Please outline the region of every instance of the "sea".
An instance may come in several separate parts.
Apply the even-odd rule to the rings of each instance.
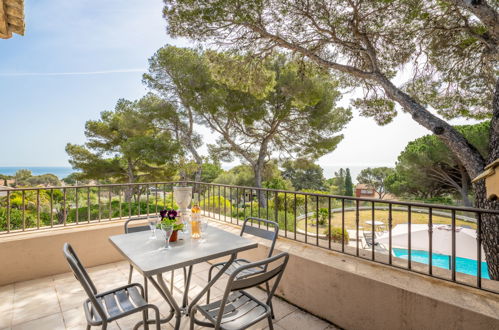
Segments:
[[[11,166],[13,167],[0,167],[0,174],[9,175],[14,175],[18,170],[23,169],[27,169],[32,171],[33,175],[52,174],[56,175],[60,180],[66,177],[72,173],[76,171],[69,167],[54,167],[32,166],[25,166],[17,167]],[[327,179],[333,177],[335,172],[339,171],[340,167],[344,169],[348,168],[350,169],[352,178],[354,182],[356,182],[356,178],[362,169],[369,167],[370,166],[357,166],[345,165],[343,166],[339,165],[333,166],[323,165],[324,175]],[[228,169],[224,165],[224,169]]]
[[[0,174],[9,175],[14,175],[18,170],[25,169],[32,171],[32,175],[52,174],[56,175],[60,180],[66,177],[72,173],[76,171],[69,167],[52,167],[30,166],[25,166],[17,167],[11,166],[13,167],[0,167]]]

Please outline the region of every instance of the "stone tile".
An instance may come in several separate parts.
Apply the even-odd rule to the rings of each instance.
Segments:
[[[136,313],[123,318],[116,321],[116,322],[120,329],[133,329],[136,324],[142,320],[142,313]],[[154,313],[149,313],[149,318],[153,318]],[[150,326],[150,329],[156,329],[152,327],[154,326]],[[143,326],[141,326],[140,329],[143,329]]]
[[[44,317],[39,318],[26,322],[15,325],[12,328],[12,330],[52,330],[65,329],[63,318],[61,313],[52,314]]]
[[[32,292],[28,290],[21,292],[22,293],[15,292],[14,299],[12,322],[12,326],[23,323],[55,313],[61,312],[56,292],[54,286],[42,289],[37,289]]]
[[[0,315],[2,315],[0,318],[0,329],[6,328],[11,326],[13,308],[14,294],[14,285],[10,284],[12,285],[8,285],[0,287]]]
[[[276,323],[283,328],[289,330],[299,330],[303,329],[312,330],[322,330],[329,326],[330,324],[312,315],[300,310],[296,310]]]
[[[54,285],[62,285],[67,283],[76,282],[76,278],[74,277],[73,273],[69,272],[68,273],[64,273],[53,276]]]
[[[273,308],[275,319],[274,321],[277,322],[283,318],[294,312],[299,309],[297,307],[284,301],[283,300],[276,297],[275,296],[272,300]]]
[[[2,313],[2,317],[0,319],[0,329],[10,329],[12,318],[12,313],[13,315],[12,309],[10,309]]]
[[[193,273],[195,274],[199,273],[206,273],[205,275],[205,277],[209,269],[211,266],[212,265],[206,262],[204,262],[199,264],[194,265],[193,269]]]
[[[65,286],[56,286],[56,291],[60,306],[60,307],[63,312],[70,309],[74,308],[78,306],[82,306],[84,302],[88,297],[79,283],[72,283]]]
[[[14,292],[17,294],[29,293],[34,291],[46,289],[48,287],[52,287],[54,286],[54,282],[53,277],[46,277],[42,278],[28,281],[14,283]]]
[[[87,323],[84,312],[83,307],[78,307],[67,310],[62,313],[65,325],[67,330],[85,329]],[[108,329],[115,330],[120,329],[116,322],[112,322],[112,323],[108,325]],[[94,329],[99,327],[93,327]]]

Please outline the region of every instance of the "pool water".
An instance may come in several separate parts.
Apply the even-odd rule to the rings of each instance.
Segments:
[[[456,257],[456,271],[462,273],[477,276],[477,260],[470,259],[464,258]],[[450,269],[451,257],[448,255],[433,253],[432,256],[432,262],[433,266],[434,266],[446,269]],[[416,250],[411,250],[411,261],[427,264],[429,264],[429,255],[428,251]],[[393,252],[395,256],[399,258],[408,259],[408,249],[392,248]],[[482,262],[482,278],[486,279],[490,279],[486,262]]]

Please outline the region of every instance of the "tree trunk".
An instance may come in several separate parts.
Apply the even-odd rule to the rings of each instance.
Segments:
[[[450,149],[459,161],[466,169],[470,177],[475,177],[481,173],[485,165],[484,159],[475,147],[468,142],[461,133],[445,121],[434,115],[412,98],[394,85],[390,80],[380,73],[379,73],[376,80],[384,90],[387,96],[391,99],[397,102],[402,106],[404,110],[411,114],[414,121],[431,131],[440,138],[445,145]]]
[[[128,183],[134,183],[135,181],[135,176],[133,170],[133,166],[131,161],[129,158],[128,162],[127,173],[128,179]],[[127,186],[125,190],[125,194],[124,199],[125,197],[125,202],[128,203],[130,202],[134,194],[134,190],[133,186]]]
[[[473,205],[472,204],[469,198],[469,177],[466,171],[462,165],[458,164],[461,181],[460,190],[459,190],[461,197],[464,206],[470,207]]]
[[[260,188],[262,188],[262,179],[263,165],[263,161],[258,161],[256,165],[254,167],[255,183],[255,187]],[[261,208],[266,208],[266,200],[264,196],[264,194],[261,190],[257,189],[258,206]]]
[[[490,278],[494,280],[499,280],[499,215],[492,215],[482,214],[481,233],[482,244],[485,254]],[[480,181],[474,184],[475,197],[476,201],[475,207],[487,209],[499,209],[499,201],[490,201],[486,199],[486,192],[484,179]]]
[[[489,271],[490,279],[499,280],[499,215],[483,215],[482,220],[481,237],[485,253]],[[488,163],[490,163],[499,157],[499,77],[496,82],[493,104],[493,115],[491,122]],[[499,210],[499,200],[491,201],[487,199],[484,179],[474,184],[476,207],[487,209]]]

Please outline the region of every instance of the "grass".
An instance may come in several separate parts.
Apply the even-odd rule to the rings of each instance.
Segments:
[[[359,225],[360,229],[371,230],[371,225],[364,222],[373,219],[371,210],[361,210],[359,213]],[[408,223],[408,214],[404,211],[394,211],[392,213],[392,225],[393,227],[398,224]],[[356,216],[355,211],[345,211],[345,229],[356,229]],[[428,214],[412,212],[411,224],[428,224],[429,218]],[[388,210],[375,210],[374,220],[383,222],[385,225],[384,230],[388,229]],[[331,214],[331,223],[332,227],[341,227],[342,219],[341,221],[342,216],[341,212]],[[433,224],[451,224],[451,218],[437,215],[432,215]],[[469,226],[474,229],[476,229],[476,224],[471,222],[456,219],[456,226]],[[316,232],[315,219],[308,218],[308,231],[314,233]],[[305,220],[301,220],[297,222],[297,228],[304,230],[305,228]],[[327,224],[319,227],[319,233],[322,233],[327,228]]]

